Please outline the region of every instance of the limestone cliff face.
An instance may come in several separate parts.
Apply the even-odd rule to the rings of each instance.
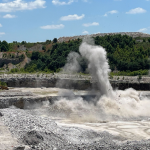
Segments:
[[[93,88],[97,90],[98,90],[98,86],[96,81],[92,81],[89,79],[82,78],[78,79],[69,78],[63,79],[65,78],[50,78],[44,77],[40,78],[36,77],[14,77],[8,78],[10,77],[3,77],[5,78],[1,78],[0,80],[6,82],[9,88],[10,87],[30,87],[34,88],[41,87],[54,87],[70,89],[84,90],[93,89]],[[144,81],[136,82],[124,81],[110,80],[110,82],[112,86],[114,89],[118,89],[123,90],[129,88],[133,88],[136,90],[150,90],[150,87],[149,82],[142,82]]]

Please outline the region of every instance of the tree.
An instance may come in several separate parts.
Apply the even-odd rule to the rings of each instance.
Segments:
[[[54,38],[53,41],[53,43],[57,43],[57,38]]]
[[[19,56],[19,60],[24,60],[25,58],[24,54],[22,54]]]
[[[2,44],[1,49],[2,53],[3,52],[9,51],[8,50],[6,46]]]
[[[38,52],[33,52],[32,55],[31,59],[34,60],[38,60],[40,56],[40,53]]]
[[[42,46],[42,51],[43,49],[45,53],[46,50],[46,46]]]
[[[148,38],[148,42],[150,43],[150,38]]]
[[[4,40],[1,44],[1,51],[9,51],[9,47],[8,43]]]
[[[27,41],[22,41],[21,43],[22,45],[27,43],[25,42]]]
[[[45,40],[47,41],[44,43],[49,44],[51,43],[51,40]]]

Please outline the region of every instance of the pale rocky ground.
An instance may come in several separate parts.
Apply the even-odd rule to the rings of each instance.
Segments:
[[[61,117],[57,116],[53,116],[53,110],[45,103],[43,103],[43,106],[38,106],[33,109],[19,109],[15,107],[0,109],[1,114],[0,119],[0,150],[14,150],[21,145],[20,149],[31,150],[31,149],[40,150],[45,150],[62,149],[66,150],[75,149],[103,149],[116,150],[120,149],[137,150],[137,149],[146,150],[150,149],[150,119],[147,117],[143,118],[139,118],[128,120],[100,121],[102,122],[74,122],[69,118]],[[64,92],[67,89],[51,88],[11,88],[12,94],[5,95],[8,93],[3,94],[1,93],[4,97],[9,96],[19,96],[24,94],[28,94],[28,96],[34,95],[38,95],[43,97],[48,96],[57,96],[60,91]],[[72,90],[75,95],[78,94],[84,95],[88,94],[88,91],[84,91]],[[142,95],[150,95],[150,91],[144,91]],[[141,93],[141,91],[138,92]]]
[[[12,150],[14,145],[19,145],[16,138],[14,137],[12,137],[12,135],[7,126],[4,125],[4,123],[0,117],[0,150]]]

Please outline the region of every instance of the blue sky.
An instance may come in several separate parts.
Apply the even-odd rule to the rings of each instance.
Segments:
[[[5,40],[8,42],[16,41],[21,42],[21,41],[34,42],[46,41],[47,39],[51,40],[64,36],[73,36],[77,35],[101,33],[118,32],[138,32],[150,33],[150,0],[0,0],[0,41]]]

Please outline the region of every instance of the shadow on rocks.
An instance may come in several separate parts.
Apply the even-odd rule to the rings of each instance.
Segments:
[[[37,145],[45,140],[44,139],[37,131],[30,131],[26,133],[23,137],[23,143],[27,145]]]
[[[0,111],[0,117],[4,116],[3,115]]]
[[[14,147],[14,149],[12,150],[24,150],[25,148],[25,146],[17,146],[19,147]]]

